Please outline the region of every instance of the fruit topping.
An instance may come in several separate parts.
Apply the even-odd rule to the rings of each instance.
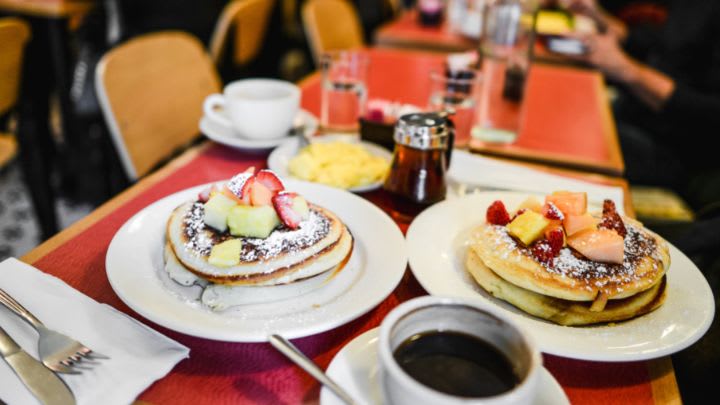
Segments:
[[[531,210],[536,212],[541,213],[543,205],[537,198],[531,196],[522,202],[517,208],[518,215],[523,210]]]
[[[297,229],[302,221],[309,216],[309,209],[307,203],[304,198],[293,192],[281,192],[272,197],[272,203],[282,223],[287,227],[291,229]]]
[[[227,219],[230,211],[236,204],[235,199],[229,197],[225,194],[221,193],[214,193],[204,205],[203,223],[221,232],[227,231]]]
[[[486,215],[486,221],[491,224],[504,226],[510,222],[510,218],[509,214],[502,201],[496,200],[487,208]]]
[[[624,244],[623,237],[619,235],[616,231],[602,228],[594,230],[590,229],[582,231],[568,238],[568,245],[587,258],[596,261],[610,263],[622,264],[624,256]]]
[[[226,185],[226,189],[233,195],[239,199],[239,201],[245,204],[249,204],[249,188],[250,190],[249,184],[250,180],[254,178],[254,167],[252,167],[243,172],[238,174],[233,177]]]
[[[511,222],[507,226],[508,233],[521,241],[526,246],[530,246],[535,241],[543,236],[545,228],[550,224],[550,221],[542,215],[532,211],[526,211],[518,216]]]
[[[617,212],[615,204],[612,200],[606,199],[603,203],[602,219],[599,224],[597,228],[615,230],[623,238],[627,235],[627,231],[621,217]]]
[[[561,248],[565,245],[566,241],[565,233],[561,227],[558,227],[546,232],[546,238],[550,244],[552,251],[555,255],[559,254]]]
[[[585,213],[587,209],[587,194],[584,192],[557,191],[545,197],[545,202],[554,204],[565,216],[570,215],[581,215]]]
[[[215,194],[219,192],[220,190],[217,185],[213,184],[213,185],[207,187],[200,192],[197,197],[199,202],[205,203]]]
[[[253,206],[272,206],[271,198],[277,193],[275,193],[261,182],[256,179],[258,178],[253,178],[248,181],[248,184],[251,184],[250,191],[250,204]]]
[[[563,221],[563,225],[568,236],[571,236],[583,230],[588,229],[596,229],[598,222],[598,220],[588,213],[580,215],[567,215]]]
[[[274,172],[270,170],[260,170],[255,176],[257,182],[261,183],[271,191],[273,195],[285,189],[284,185]]]
[[[212,247],[208,260],[210,264],[220,267],[230,267],[239,264],[242,244],[240,239],[229,239]]]
[[[278,216],[272,206],[259,206],[255,207],[247,205],[235,205],[230,211],[227,220],[231,235],[248,237],[265,238],[269,236],[272,232],[280,223]]]
[[[547,265],[551,264],[555,256],[552,252],[552,248],[547,240],[543,239],[533,245],[531,249],[531,253],[536,260],[542,263]]]
[[[551,202],[547,202],[542,208],[542,214],[547,218],[553,220],[558,220],[562,221],[564,218],[564,214],[558,208],[555,204]]]

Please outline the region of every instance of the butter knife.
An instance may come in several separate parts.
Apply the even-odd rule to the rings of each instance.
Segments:
[[[59,377],[40,362],[31,356],[26,352],[0,327],[0,354],[36,398],[42,403],[48,405],[66,405],[75,404],[75,400],[71,391]]]

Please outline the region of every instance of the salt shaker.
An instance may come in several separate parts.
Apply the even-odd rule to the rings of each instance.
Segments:
[[[395,147],[390,172],[384,184],[385,189],[409,202],[423,206],[429,205],[444,199],[447,187],[445,177],[448,166],[454,138],[454,129],[447,112],[426,112],[409,114],[401,116],[396,125],[394,135]]]

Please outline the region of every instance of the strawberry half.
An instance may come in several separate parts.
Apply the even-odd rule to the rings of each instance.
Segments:
[[[293,209],[294,200],[298,195],[293,192],[281,192],[273,196],[271,200],[277,214],[283,224],[290,229],[297,229],[303,219],[301,214],[297,212]]]
[[[496,200],[487,208],[486,217],[486,221],[491,224],[504,226],[510,222],[510,217],[508,212],[502,201]]]
[[[602,221],[598,225],[599,229],[603,228],[607,229],[614,230],[621,236],[624,238],[627,234],[627,231],[624,224],[623,220],[617,212],[615,204],[612,200],[606,199],[603,203]]]
[[[553,248],[550,242],[546,239],[542,239],[532,245],[531,250],[533,257],[541,263],[548,265],[552,264],[554,257],[556,256],[553,252]]]
[[[565,243],[565,236],[564,232],[562,228],[558,227],[549,231],[546,236],[552,252],[554,257],[558,255],[561,249]]]
[[[201,191],[198,195],[198,201],[205,203],[210,199],[212,193],[215,192],[219,191],[217,186],[214,184],[212,185],[207,187]]]
[[[283,183],[273,171],[269,170],[260,170],[255,176],[257,182],[261,183],[271,191],[273,195],[284,190],[285,188]]]
[[[272,197],[276,194],[256,178],[249,180],[249,182],[252,182],[250,189],[250,204],[253,206],[259,206],[272,205]]]

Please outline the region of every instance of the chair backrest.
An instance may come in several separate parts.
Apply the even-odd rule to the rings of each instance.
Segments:
[[[19,86],[24,47],[30,36],[30,30],[28,26],[24,21],[17,18],[0,18],[0,115],[2,115],[10,109],[15,103],[17,99]]]
[[[104,55],[96,69],[96,89],[103,113],[125,170],[131,180],[143,176],[178,149],[190,143],[198,134],[198,123],[203,113],[202,105],[206,96],[220,91],[221,83],[214,65],[200,42],[190,34],[176,31],[169,31],[143,35],[120,45]]]
[[[237,65],[245,65],[256,57],[261,47],[275,0],[235,0],[226,5],[217,22],[210,43],[210,54],[217,65],[221,62],[224,50],[230,30],[234,27],[235,32],[233,56],[233,62]]]
[[[364,46],[363,31],[357,12],[352,4],[346,0],[309,0],[303,5],[302,12],[303,25],[314,57],[317,64],[321,54],[328,51],[358,48]]]

